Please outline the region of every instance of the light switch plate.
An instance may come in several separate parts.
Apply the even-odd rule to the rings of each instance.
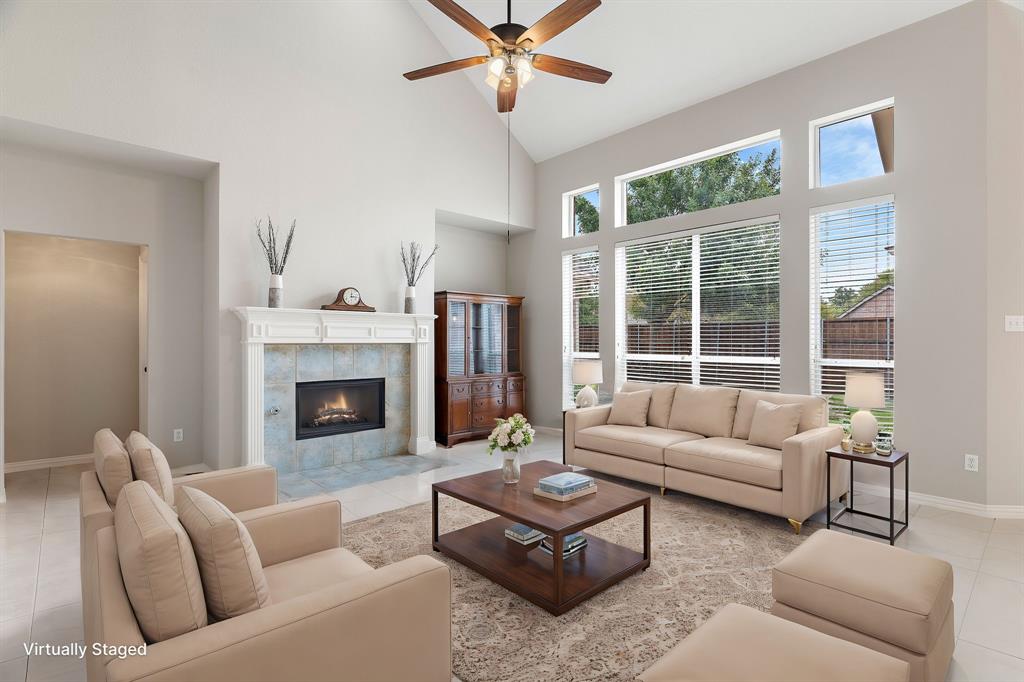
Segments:
[[[975,472],[979,471],[979,456],[972,454],[965,454],[964,463],[964,467],[966,471]]]
[[[183,437],[183,429],[173,429],[173,442],[182,442],[184,438]]]
[[[1024,315],[1005,315],[1005,331],[1015,333],[1024,333]]]

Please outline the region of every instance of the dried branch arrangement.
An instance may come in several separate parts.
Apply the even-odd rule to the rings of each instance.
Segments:
[[[279,241],[277,231],[268,215],[267,237],[263,236],[261,221],[257,219],[256,226],[257,235],[264,251],[272,275],[282,275],[290,252],[296,224],[294,220],[285,241],[283,251],[279,251],[278,245]]]
[[[427,256],[425,260],[422,258],[423,254],[423,247],[417,242],[411,242],[407,253],[404,241],[401,246],[401,257],[406,279],[408,286],[415,286],[422,276],[430,263],[439,250],[439,246],[435,245],[431,253]]]

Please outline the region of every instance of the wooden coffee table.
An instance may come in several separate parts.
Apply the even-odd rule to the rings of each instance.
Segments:
[[[542,461],[526,464],[521,469],[521,481],[515,485],[504,485],[500,469],[433,484],[432,490],[433,548],[454,559],[555,615],[563,614],[585,600],[650,565],[650,495],[599,479],[597,493],[563,503],[535,496],[532,491],[540,478],[572,469],[554,462]],[[588,534],[588,545],[582,552],[563,560],[561,552],[564,537],[639,507],[643,509],[643,553]],[[495,518],[440,535],[438,525],[438,497],[440,493],[497,514]],[[554,539],[554,556],[539,550],[539,541],[524,546],[506,538],[503,531],[516,521],[547,533]]]

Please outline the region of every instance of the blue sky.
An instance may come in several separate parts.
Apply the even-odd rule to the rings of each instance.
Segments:
[[[823,127],[819,129],[819,166],[821,187],[863,178],[883,175],[883,170],[870,114]]]

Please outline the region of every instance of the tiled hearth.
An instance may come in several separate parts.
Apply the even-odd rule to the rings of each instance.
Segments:
[[[264,458],[282,474],[392,456],[407,454],[410,435],[410,344],[377,344],[301,345],[285,344],[264,346]],[[299,382],[385,377],[385,428],[296,441],[295,416],[295,385]]]

